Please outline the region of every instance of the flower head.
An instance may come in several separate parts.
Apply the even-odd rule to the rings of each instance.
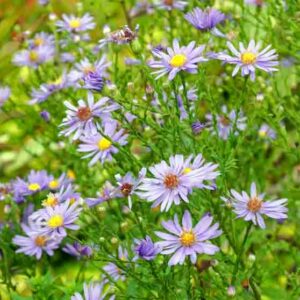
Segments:
[[[77,139],[84,135],[95,135],[97,132],[97,127],[100,125],[96,118],[101,118],[103,122],[106,119],[110,116],[110,112],[117,110],[119,106],[115,104],[111,104],[110,98],[106,97],[101,98],[98,102],[94,103],[94,97],[92,93],[88,93],[87,103],[83,100],[78,100],[78,107],[76,107],[68,101],[63,102],[68,109],[66,118],[64,118],[62,124],[59,126],[68,127],[61,131],[61,135],[69,136],[69,135],[73,134],[73,140]]]
[[[257,194],[256,184],[254,182],[251,184],[250,195],[243,191],[241,194],[236,191],[232,189],[231,192],[231,196],[229,199],[223,198],[221,199],[227,202],[231,203],[238,218],[242,218],[246,221],[252,221],[256,225],[260,226],[261,228],[265,228],[265,223],[262,214],[278,220],[287,219],[287,208],[285,207],[287,203],[287,199],[281,199],[273,201],[263,201],[265,194]]]
[[[162,226],[170,233],[156,232],[156,235],[164,240],[157,243],[157,245],[162,248],[161,254],[170,255],[168,254],[174,253],[169,261],[169,265],[183,264],[186,256],[190,256],[190,259],[193,264],[196,263],[197,255],[203,253],[211,255],[215,254],[219,249],[218,247],[210,243],[209,240],[218,237],[223,232],[218,229],[219,225],[218,223],[211,226],[213,218],[207,213],[197,224],[193,229],[192,224],[192,219],[190,213],[186,210],[184,213],[182,220],[182,226],[179,224],[177,215],[175,215],[174,220],[170,220],[166,222],[162,222]]]
[[[58,20],[56,23],[57,26],[59,31],[66,31],[74,33],[85,31],[93,29],[96,25],[93,18],[90,14],[86,13],[82,17],[78,17],[73,15],[69,15],[69,16],[65,14],[62,15],[62,20]]]
[[[60,238],[54,238],[46,234],[41,233],[30,227],[22,223],[22,228],[27,236],[23,236],[17,235],[13,238],[13,243],[20,247],[15,253],[23,253],[30,256],[34,256],[38,259],[40,259],[44,250],[48,255],[52,256],[54,254],[54,250],[58,248],[60,243],[62,239]]]
[[[6,100],[10,97],[11,91],[9,87],[7,86],[3,86],[5,87],[0,87],[0,107],[2,107]]]
[[[276,133],[269,125],[264,123],[265,124],[262,124],[258,131],[258,134],[260,138],[264,139],[268,138],[272,140],[276,139],[277,134]]]
[[[277,70],[276,66],[280,63],[277,61],[278,56],[273,48],[270,51],[271,45],[260,51],[261,43],[259,42],[256,44],[254,40],[251,40],[246,48],[243,43],[239,43],[239,50],[237,50],[230,42],[226,42],[228,47],[234,56],[231,56],[224,52],[217,54],[216,58],[230,64],[235,64],[236,66],[233,71],[232,76],[235,76],[241,68],[242,76],[250,75],[250,78],[253,82],[255,79],[255,74],[256,68],[270,73]]]
[[[157,78],[159,78],[166,74],[169,74],[168,79],[173,80],[177,73],[181,71],[185,71],[193,74],[197,73],[197,65],[199,62],[208,61],[202,55],[205,46],[200,46],[195,48],[195,42],[193,41],[187,46],[180,47],[178,41],[175,39],[173,42],[173,48],[167,48],[167,53],[162,51],[156,50],[152,52],[154,56],[158,58],[159,60],[150,61],[149,66],[155,69],[160,69],[157,71],[153,72],[153,74],[157,74]]]
[[[201,188],[207,187],[202,183],[208,180],[214,180],[220,173],[216,171],[217,165],[210,163],[204,164],[204,160],[197,158],[195,160],[200,162],[194,169],[190,168],[190,161],[192,157],[187,160],[185,160],[183,155],[170,156],[169,165],[164,161],[149,168],[149,170],[154,176],[154,178],[145,178],[139,188],[139,196],[151,202],[154,202],[151,207],[156,207],[161,205],[161,211],[168,211],[173,203],[178,206],[182,200],[183,201],[189,203],[188,196],[194,187]]]
[[[127,134],[124,134],[124,129],[117,130],[118,123],[113,120],[104,123],[104,136],[98,132],[94,135],[81,137],[80,139],[81,143],[78,150],[80,152],[85,152],[89,153],[82,158],[93,157],[89,164],[90,166],[95,164],[98,160],[103,164],[106,160],[111,161],[112,159],[112,155],[119,151],[117,147],[112,143],[116,143],[122,146],[127,144]]]
[[[62,250],[67,253],[78,258],[78,259],[84,257],[90,257],[92,254],[92,248],[86,245],[82,245],[77,242],[72,243],[74,244],[66,244],[64,248]]]
[[[86,203],[89,207],[92,207],[101,203],[109,200],[112,199],[112,195],[115,190],[115,187],[108,181],[106,181],[100,193],[98,193],[98,197],[96,198],[87,198],[85,199]]]
[[[217,123],[218,135],[221,139],[226,140],[227,140],[230,134],[233,133],[234,135],[238,135],[238,132],[241,131],[245,130],[246,126],[246,118],[241,111],[237,116],[236,110],[231,110],[229,113],[227,108],[224,104],[224,106],[222,106],[222,114],[216,116]],[[207,125],[214,135],[215,133],[216,135],[215,129],[213,125],[213,121],[214,119],[212,115],[207,113],[206,118],[208,120]]]
[[[103,281],[100,283],[90,283],[88,286],[85,282],[84,285],[84,296],[83,296],[77,292],[71,297],[71,300],[102,300],[106,299],[107,292],[104,292],[104,288],[105,282]],[[112,296],[108,299],[111,300],[112,300],[116,297]]]
[[[149,261],[154,259],[161,250],[159,246],[153,243],[152,239],[148,236],[145,237],[147,238],[140,240],[135,239],[135,245],[134,250],[138,257],[142,259],[147,260]]]
[[[155,1],[157,2],[156,6],[161,9],[164,9],[169,11],[174,9],[183,10],[188,3],[186,2],[188,1],[176,0],[159,0]]]
[[[197,29],[201,31],[211,30],[215,28],[219,23],[223,22],[226,18],[224,14],[217,10],[213,8],[209,8],[205,10],[201,10],[201,9],[197,7],[192,12],[188,13],[185,15],[185,19],[189,22]]]
[[[53,35],[44,32],[40,32],[35,35],[33,39],[28,40],[29,48],[33,49],[42,46],[54,47],[55,45],[55,39]]]

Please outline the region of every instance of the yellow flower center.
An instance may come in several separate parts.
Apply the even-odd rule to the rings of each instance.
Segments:
[[[41,189],[40,185],[37,183],[32,183],[28,185],[28,189],[31,191],[37,191]]]
[[[192,170],[192,169],[188,167],[183,170],[183,174],[187,174],[191,172]]]
[[[81,22],[80,19],[77,18],[69,21],[69,25],[72,29],[76,29],[80,27],[81,26]]]
[[[68,170],[67,173],[67,177],[72,180],[74,180],[76,177],[75,172],[72,170]]]
[[[265,138],[267,136],[267,132],[265,130],[261,130],[259,131],[259,135],[261,138]]]
[[[88,66],[84,68],[83,67],[83,72],[86,76],[87,75],[90,73],[95,71],[95,68],[92,66]]]
[[[98,146],[101,151],[107,150],[107,149],[111,147],[112,143],[107,139],[106,138],[102,138],[98,143]]]
[[[49,194],[47,198],[47,200],[46,198],[43,202],[43,206],[49,206],[53,207],[58,204],[58,200],[56,196],[53,194]]]
[[[52,228],[56,228],[62,226],[64,223],[64,218],[60,215],[53,215],[48,221],[48,226]]]
[[[33,51],[30,51],[29,53],[29,57],[30,61],[35,62],[38,60],[38,56],[37,52]]]
[[[45,246],[47,240],[45,236],[38,236],[35,238],[35,242],[36,246],[41,247]]]
[[[196,238],[195,234],[191,231],[183,231],[183,232],[180,236],[180,241],[183,246],[188,247],[189,247],[195,244],[196,240]]]
[[[34,41],[34,45],[36,46],[40,46],[44,44],[44,40],[41,38],[36,38]]]
[[[54,180],[50,181],[48,185],[50,189],[56,189],[58,187],[59,183],[57,180]]]
[[[70,203],[69,201],[70,205],[71,205],[75,203],[76,199],[74,198],[70,198]]]
[[[170,61],[171,62],[169,62],[172,67],[181,67],[186,63],[187,59],[187,57],[185,55],[181,54],[178,54],[174,55]]]
[[[256,213],[254,212],[258,212],[261,208],[262,204],[262,200],[258,199],[260,198],[255,197],[253,198],[252,198],[248,201],[247,206],[248,210],[251,210],[249,211]]]
[[[250,52],[243,52],[245,53],[241,54],[241,59],[244,65],[245,64],[251,64],[255,63],[256,59],[256,55],[254,53]]]

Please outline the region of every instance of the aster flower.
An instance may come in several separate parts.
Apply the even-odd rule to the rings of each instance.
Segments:
[[[145,178],[139,188],[139,196],[147,201],[154,202],[151,207],[156,207],[161,205],[161,211],[168,211],[173,203],[178,206],[182,200],[187,203],[189,202],[187,195],[191,193],[194,187],[199,187],[204,181],[213,180],[220,174],[216,171],[217,165],[209,163],[204,165],[202,161],[196,169],[187,168],[187,163],[183,155],[170,156],[169,165],[164,161],[149,168],[149,170],[154,176],[154,178]]]
[[[84,296],[83,296],[77,292],[71,297],[71,300],[104,300],[107,294],[107,292],[104,292],[104,288],[105,282],[103,281],[100,283],[90,283],[88,286],[85,282],[84,285]],[[111,300],[115,299],[115,296],[112,296],[108,299]]]
[[[138,257],[142,259],[147,260],[149,261],[154,259],[161,250],[159,246],[153,243],[152,239],[148,236],[146,236],[146,238],[141,240],[135,239],[134,241],[135,245],[134,250]]]
[[[67,234],[66,229],[74,230],[78,230],[79,226],[75,224],[75,223],[79,216],[81,210],[78,206],[78,202],[74,202],[71,206],[69,200],[64,202],[53,207],[52,206],[48,206],[33,213],[29,218],[29,223],[40,232],[49,235],[53,237],[65,237]]]
[[[50,122],[51,116],[49,112],[45,110],[44,110],[40,112],[40,115],[42,119],[46,122]]]
[[[24,202],[23,196],[26,196],[34,194],[41,191],[42,190],[46,189],[49,181],[49,176],[46,171],[37,171],[31,170],[26,180],[19,178],[12,182],[12,188],[14,193],[14,197],[17,202],[19,202],[22,198]]]
[[[6,100],[10,97],[11,91],[9,87],[7,86],[3,86],[5,87],[0,87],[0,107],[2,107]]]
[[[286,219],[288,209],[285,207],[287,203],[287,199],[284,198],[272,201],[264,201],[265,194],[258,194],[257,191],[256,184],[253,182],[250,189],[250,195],[243,191],[241,194],[233,189],[230,191],[232,196],[228,199],[222,197],[221,199],[226,202],[231,204],[234,208],[234,212],[237,214],[237,218],[242,218],[246,221],[252,221],[256,225],[264,229],[266,227],[262,215],[279,220]]]
[[[92,207],[97,205],[101,203],[109,200],[112,199],[112,194],[115,190],[115,187],[108,181],[107,180],[103,186],[102,191],[99,193],[97,198],[87,198],[85,199],[86,203],[89,207]]]
[[[38,89],[32,89],[31,95],[31,99],[29,102],[31,105],[44,102],[48,97],[56,92],[68,87],[72,84],[68,79],[68,75],[64,72],[63,73],[59,78],[54,81],[47,83],[42,83]]]
[[[206,124],[199,122],[201,121],[196,121],[194,122],[193,122],[191,126],[192,128],[193,133],[196,135],[200,134],[206,126]]]
[[[90,257],[92,254],[92,248],[86,245],[82,245],[77,242],[72,243],[74,244],[66,244],[63,248],[62,250],[67,253],[78,258],[79,259],[83,257]]]
[[[84,80],[84,84],[83,88],[95,92],[101,92],[103,88],[105,83],[103,78],[100,73],[94,72],[90,72],[82,79]]]
[[[111,262],[109,263],[103,267],[103,269],[114,281],[118,281],[119,280],[123,281],[126,279],[124,271],[120,269],[117,265]],[[128,251],[120,246],[119,245],[118,252],[118,258],[122,261],[128,261]]]
[[[153,5],[146,0],[141,0],[143,1],[138,1],[135,5],[135,6],[130,9],[129,14],[130,17],[134,18],[144,14],[146,14],[148,15],[153,13],[154,12]]]
[[[53,35],[44,32],[40,32],[35,35],[33,39],[30,39],[28,42],[30,50],[31,49],[37,48],[41,46],[55,47],[55,39]]]
[[[205,47],[204,45],[195,48],[196,41],[192,41],[188,46],[184,46],[180,47],[178,41],[175,39],[173,42],[173,48],[167,48],[167,53],[160,51],[152,51],[153,55],[159,59],[159,60],[150,61],[149,65],[153,68],[159,70],[152,73],[153,74],[157,74],[156,80],[157,79],[169,73],[168,79],[173,80],[177,73],[181,71],[185,71],[193,74],[197,73],[197,65],[199,62],[208,61],[201,55]]]
[[[103,55],[100,59],[92,63],[86,58],[85,58],[78,63],[75,64],[75,69],[70,72],[68,76],[70,81],[72,82],[76,82],[81,79],[83,79],[91,73],[97,74],[99,76],[103,77],[107,77],[108,75],[106,71],[106,70],[111,64],[111,62],[108,62],[105,55]]]
[[[174,9],[183,10],[188,3],[186,2],[188,1],[174,0],[157,0],[156,2],[156,6],[160,9],[164,9],[169,11]]]
[[[225,63],[234,64],[236,65],[231,76],[235,76],[241,68],[242,76],[250,75],[250,78],[253,82],[255,79],[255,74],[256,68],[270,73],[278,70],[275,68],[279,63],[277,60],[278,56],[274,49],[270,50],[271,45],[268,46],[261,51],[260,52],[261,44],[259,41],[256,45],[255,40],[251,40],[246,49],[243,43],[239,43],[239,51],[229,42],[227,42],[227,46],[234,55],[235,56],[231,56],[224,52],[218,54],[216,58],[225,62]]]
[[[247,5],[248,4],[260,7],[264,5],[265,4],[264,2],[266,1],[262,0],[246,0],[244,1]]]
[[[242,112],[241,112],[237,115],[236,111],[232,109],[229,113],[227,108],[224,104],[224,106],[222,106],[222,114],[216,116],[217,123],[218,135],[221,139],[226,140],[227,140],[231,132],[235,135],[238,135],[238,132],[241,131],[245,130],[246,126],[246,116],[245,118]],[[215,134],[216,134],[213,124],[214,120],[213,116],[211,114],[207,114],[206,119],[208,120],[207,125],[214,135]],[[234,132],[232,131],[235,130]]]
[[[62,173],[60,177],[58,178],[56,178],[52,175],[49,176],[48,188],[53,191],[58,190],[64,186],[66,186],[70,184],[71,182],[71,180],[67,177],[65,173]]]
[[[38,259],[40,259],[44,250],[48,255],[52,256],[54,254],[54,250],[58,248],[62,238],[54,238],[46,234],[41,233],[26,225],[22,223],[22,228],[27,236],[23,236],[17,235],[13,238],[13,243],[21,248],[16,250],[16,253],[23,253],[29,256],[34,256]]]
[[[89,153],[82,157],[84,158],[93,157],[88,166],[94,165],[98,160],[103,164],[106,160],[111,161],[112,159],[112,155],[119,151],[113,143],[118,144],[121,146],[127,144],[127,140],[128,135],[124,133],[124,129],[117,130],[118,122],[113,120],[105,122],[104,127],[104,136],[98,132],[94,135],[81,137],[80,140],[82,142],[79,146],[78,151],[83,152]],[[107,136],[108,138],[104,137]]]
[[[22,50],[16,53],[13,58],[13,63],[17,65],[18,66],[26,66],[36,68],[41,64],[50,60],[54,57],[54,54],[55,50],[52,46],[48,46],[44,45],[46,46],[40,46],[36,48],[27,50]]]
[[[75,61],[75,58],[73,54],[68,52],[63,52],[62,54],[61,52],[60,58],[61,62],[66,63],[70,63]]]
[[[88,135],[90,134],[95,135],[99,126],[99,122],[95,118],[100,118],[103,120],[107,119],[110,115],[110,111],[111,112],[119,108],[119,106],[115,104],[110,104],[110,98],[106,97],[101,98],[98,102],[94,103],[94,97],[92,93],[88,93],[87,104],[85,101],[81,100],[78,101],[78,107],[76,107],[67,101],[63,102],[68,109],[66,113],[68,115],[64,119],[60,127],[68,127],[60,132],[61,135],[69,136],[74,133],[73,140],[77,139],[83,135]]]
[[[128,27],[130,26],[125,25],[122,29],[111,32],[107,32],[105,38],[100,40],[99,41],[99,47],[100,49],[104,46],[109,43],[120,44],[127,44],[131,42],[137,38],[137,34],[139,29],[139,25],[136,25],[135,29],[133,30]]]
[[[265,124],[262,124],[258,131],[258,133],[259,137],[264,139],[267,138],[271,139],[272,140],[276,139],[277,134],[276,133],[269,125],[264,123]]]
[[[156,243],[158,246],[162,248],[161,254],[168,255],[174,253],[168,263],[169,266],[179,264],[183,264],[186,256],[190,256],[191,263],[195,264],[197,259],[197,254],[203,254],[201,253],[212,255],[219,251],[218,247],[210,243],[209,240],[217,237],[221,235],[222,231],[218,229],[219,225],[218,223],[211,226],[213,219],[211,215],[207,214],[201,218],[201,219],[193,229],[192,224],[192,219],[190,213],[186,210],[184,213],[182,220],[182,226],[179,224],[177,215],[175,214],[174,220],[170,220],[166,222],[162,222],[162,226],[170,233],[159,232],[155,232],[157,236],[164,240]]]
[[[197,7],[192,12],[188,13],[185,15],[185,19],[190,23],[197,29],[201,31],[205,31],[210,30],[216,35],[224,37],[224,36],[215,26],[222,22],[227,18],[224,14],[217,10],[213,8],[208,8],[204,10],[201,10],[201,9]]]
[[[57,27],[58,27],[58,31],[65,31],[72,32],[72,33],[76,32],[76,33],[89,30],[94,29],[96,25],[93,18],[90,14],[86,13],[82,17],[78,17],[73,15],[69,15],[63,14],[62,16],[62,20],[58,20],[56,23]]]
[[[118,173],[115,177],[117,181],[118,186],[119,186],[117,190],[116,190],[118,198],[119,197],[127,197],[128,199],[128,205],[130,210],[132,207],[132,198],[131,196],[135,194],[139,186],[144,178],[146,174],[146,168],[142,168],[142,170],[140,171],[137,179],[135,179],[131,172],[126,173],[123,177],[119,174]]]

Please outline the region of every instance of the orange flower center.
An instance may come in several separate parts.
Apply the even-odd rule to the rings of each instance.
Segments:
[[[42,247],[45,246],[46,242],[46,237],[44,236],[37,236],[35,239],[35,243],[38,247]]]
[[[262,205],[262,200],[258,199],[260,198],[255,197],[253,198],[252,198],[248,201],[247,206],[248,210],[252,211],[250,212],[255,212],[259,211]]]
[[[170,189],[176,188],[178,186],[179,182],[179,180],[177,176],[173,174],[168,174],[164,179],[164,183],[165,187],[169,188]]]
[[[191,231],[183,231],[181,235],[180,236],[180,241],[183,246],[188,247],[189,247],[195,244],[196,240],[196,238],[195,234]]]
[[[124,183],[121,187],[120,189],[123,195],[126,197],[131,193],[132,189],[132,185],[128,183]]]
[[[87,121],[91,116],[91,111],[89,107],[82,107],[78,109],[77,114],[78,118],[82,121]]]

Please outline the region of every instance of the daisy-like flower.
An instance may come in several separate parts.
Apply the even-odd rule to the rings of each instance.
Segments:
[[[126,175],[122,177],[119,173],[115,177],[117,181],[118,188],[116,191],[118,197],[124,197],[128,198],[128,205],[130,210],[132,207],[132,198],[131,196],[135,194],[139,186],[144,178],[146,174],[146,168],[142,168],[142,170],[140,171],[137,179],[133,176],[131,172],[126,173]]]
[[[151,260],[153,260],[161,250],[159,246],[158,245],[153,243],[152,239],[148,236],[145,237],[147,238],[140,240],[135,239],[134,242],[135,243],[134,250],[138,257],[139,258],[150,261]]]
[[[206,124],[202,123],[201,122],[197,120],[198,121],[193,122],[191,126],[192,128],[193,133],[194,135],[198,135],[203,131],[206,126]]]
[[[217,59],[224,61],[225,63],[234,64],[236,65],[231,76],[235,76],[241,68],[241,76],[245,76],[249,75],[251,80],[254,81],[255,79],[255,73],[256,69],[260,69],[269,73],[279,70],[275,67],[279,64],[278,59],[277,61],[278,56],[273,48],[270,51],[271,45],[267,46],[267,47],[260,51],[261,43],[259,42],[256,44],[254,40],[251,40],[246,48],[243,43],[239,43],[239,51],[234,47],[232,43],[226,42],[228,47],[234,56],[231,56],[224,52],[217,54]]]
[[[56,92],[61,90],[71,85],[71,83],[68,79],[68,75],[64,72],[61,76],[54,81],[47,83],[42,83],[38,89],[32,89],[31,95],[31,99],[28,103],[32,105],[34,104],[41,103],[48,99],[48,97],[55,93]]]
[[[204,10],[201,10],[201,9],[197,7],[193,11],[188,13],[185,15],[185,19],[190,23],[197,29],[201,31],[204,31],[211,30],[214,34],[219,35],[224,36],[215,26],[222,22],[227,18],[224,14],[217,10],[213,8],[208,8]]]
[[[90,72],[82,79],[84,80],[84,84],[83,88],[95,92],[101,92],[103,88],[105,83],[103,78],[100,73],[94,72]]]
[[[94,135],[80,137],[80,141],[83,142],[79,145],[78,152],[84,152],[89,153],[82,157],[84,158],[93,157],[88,166],[94,165],[98,160],[103,164],[106,160],[111,161],[112,159],[112,155],[119,151],[113,143],[117,143],[121,146],[127,144],[127,139],[128,135],[124,133],[124,129],[117,130],[118,124],[115,120],[111,120],[104,123],[104,136],[98,132]],[[108,138],[104,137],[107,136]]]
[[[109,263],[103,267],[103,270],[115,281],[120,280],[124,281],[126,279],[124,271],[120,269],[117,265],[111,262]],[[128,261],[128,251],[120,246],[119,245],[118,252],[118,258],[122,261]]]
[[[173,48],[169,47],[167,49],[167,53],[158,50],[152,51],[153,55],[160,60],[154,60],[149,62],[150,68],[159,69],[151,74],[157,74],[156,80],[157,79],[169,73],[168,79],[173,80],[177,73],[181,71],[185,71],[193,74],[197,73],[198,63],[201,62],[208,61],[201,55],[205,47],[204,45],[195,48],[196,41],[192,41],[188,46],[184,46],[180,47],[177,39],[173,40]]]
[[[268,138],[272,140],[276,139],[277,134],[276,133],[269,125],[264,123],[265,124],[262,124],[258,131],[258,134],[260,138],[264,139],[268,139]]]
[[[97,205],[101,203],[109,200],[112,199],[112,195],[115,190],[115,187],[108,181],[106,181],[103,187],[101,192],[99,193],[97,198],[87,198],[85,199],[86,203],[89,207],[92,207]]]
[[[76,202],[71,205],[69,199],[63,203],[57,205],[53,207],[52,206],[48,206],[33,213],[29,218],[29,223],[41,233],[49,235],[53,237],[65,237],[67,234],[66,229],[74,230],[78,230],[79,226],[75,224],[75,223],[78,218],[82,208],[78,208],[78,202]]]
[[[0,87],[0,107],[2,107],[6,100],[10,97],[11,91],[9,87],[7,86],[3,86],[5,87]]]
[[[188,4],[187,1],[177,0],[157,0],[156,2],[156,6],[161,9],[164,9],[169,11],[174,9],[183,10],[187,5]]]
[[[92,254],[92,248],[86,245],[82,245],[77,242],[72,243],[74,244],[66,244],[65,246],[62,250],[67,253],[78,258],[79,259],[83,257],[90,257]]]
[[[59,31],[66,31],[74,33],[76,33],[89,30],[94,29],[96,25],[93,18],[90,14],[86,13],[82,17],[78,17],[73,15],[69,15],[63,14],[62,16],[62,20],[58,20],[56,23],[57,26]]]
[[[14,244],[20,247],[20,248],[16,250],[16,253],[23,253],[29,256],[35,256],[39,260],[41,257],[44,250],[48,255],[52,256],[54,254],[54,250],[58,248],[60,243],[62,239],[60,238],[54,238],[46,234],[41,233],[26,225],[22,223],[22,228],[26,235],[27,236],[23,236],[17,235],[12,239]]]
[[[31,195],[39,192],[42,190],[46,189],[49,181],[49,176],[46,171],[37,171],[31,170],[27,178],[27,180],[24,180],[20,178],[18,178],[12,183],[12,187],[14,194],[15,199],[17,202],[25,196]]]
[[[265,3],[265,1],[263,0],[245,0],[245,3],[248,4],[260,7],[264,5]]]
[[[103,281],[100,283],[90,283],[88,286],[85,282],[84,285],[84,296],[83,296],[77,292],[71,297],[71,300],[104,300],[107,295],[108,291],[104,292],[104,288],[105,282]],[[109,300],[114,300],[115,298],[115,296],[113,295],[109,297]]]
[[[68,115],[64,119],[60,127],[68,127],[61,131],[59,135],[69,136],[74,133],[73,140],[79,139],[83,135],[95,135],[99,126],[99,122],[95,118],[101,118],[103,122],[106,119],[110,116],[110,112],[114,111],[120,107],[115,104],[111,104],[110,98],[106,97],[101,98],[98,102],[94,103],[94,97],[92,93],[88,93],[87,103],[83,100],[78,100],[78,107],[76,107],[67,101],[63,102],[68,109],[66,113]]]
[[[235,110],[228,111],[226,105],[222,106],[222,114],[216,116],[217,123],[218,135],[221,139],[226,140],[228,139],[229,135],[233,132],[234,135],[238,135],[239,131],[241,131],[245,130],[246,126],[246,119],[247,119],[243,114],[242,112],[239,112],[238,117]],[[215,129],[213,125],[214,119],[212,115],[207,113],[206,118],[208,120],[207,125],[210,130],[213,134],[216,134]]]
[[[234,207],[234,211],[237,215],[237,218],[242,218],[246,221],[252,221],[256,225],[262,228],[266,227],[262,215],[279,220],[286,219],[288,209],[285,207],[287,203],[287,199],[284,198],[272,201],[263,201],[265,194],[258,194],[257,191],[256,184],[253,182],[250,189],[250,195],[243,191],[241,194],[236,191],[232,189],[230,199],[222,198],[223,201],[230,204]]]
[[[34,49],[32,48],[37,48],[41,46],[45,46],[54,47],[55,45],[55,39],[53,35],[44,32],[40,32],[35,35],[33,39],[28,40],[29,48]]]
[[[52,46],[48,46],[44,45],[46,46],[40,46],[36,48],[27,50],[22,50],[16,53],[13,58],[13,63],[17,65],[18,66],[26,66],[36,68],[41,64],[50,60],[54,57],[54,54],[55,50]]]
[[[214,180],[220,173],[216,171],[217,165],[209,163],[205,165],[202,161],[196,169],[189,168],[186,160],[185,160],[183,155],[170,156],[169,165],[164,161],[149,168],[149,171],[153,174],[155,178],[145,178],[139,188],[139,196],[148,201],[153,202],[152,207],[156,207],[161,205],[161,211],[168,211],[173,203],[178,206],[182,200],[187,203],[189,202],[187,195],[191,193],[194,187],[200,188],[199,187],[205,180]]]
[[[210,243],[209,240],[217,237],[221,235],[222,231],[218,229],[220,225],[217,223],[211,226],[213,218],[210,214],[205,214],[193,229],[192,224],[192,219],[190,213],[186,210],[184,213],[182,220],[182,226],[179,224],[177,215],[175,215],[174,220],[170,220],[162,223],[162,226],[170,233],[160,232],[155,232],[157,236],[164,240],[156,243],[158,246],[162,248],[161,254],[168,255],[174,253],[168,263],[169,266],[179,264],[183,264],[186,256],[190,256],[191,263],[195,264],[197,259],[197,254],[203,254],[201,253],[212,255],[219,251],[218,247]]]
[[[56,178],[52,175],[49,176],[48,188],[53,191],[59,190],[60,189],[64,186],[70,185],[71,181],[64,172],[63,172],[59,178]]]
[[[81,79],[83,79],[91,73],[94,73],[102,77],[107,77],[108,75],[106,71],[106,70],[111,64],[111,62],[108,62],[105,55],[103,55],[100,59],[92,63],[86,58],[85,58],[78,63],[75,64],[75,68],[68,75],[70,81],[72,82],[76,82]]]

